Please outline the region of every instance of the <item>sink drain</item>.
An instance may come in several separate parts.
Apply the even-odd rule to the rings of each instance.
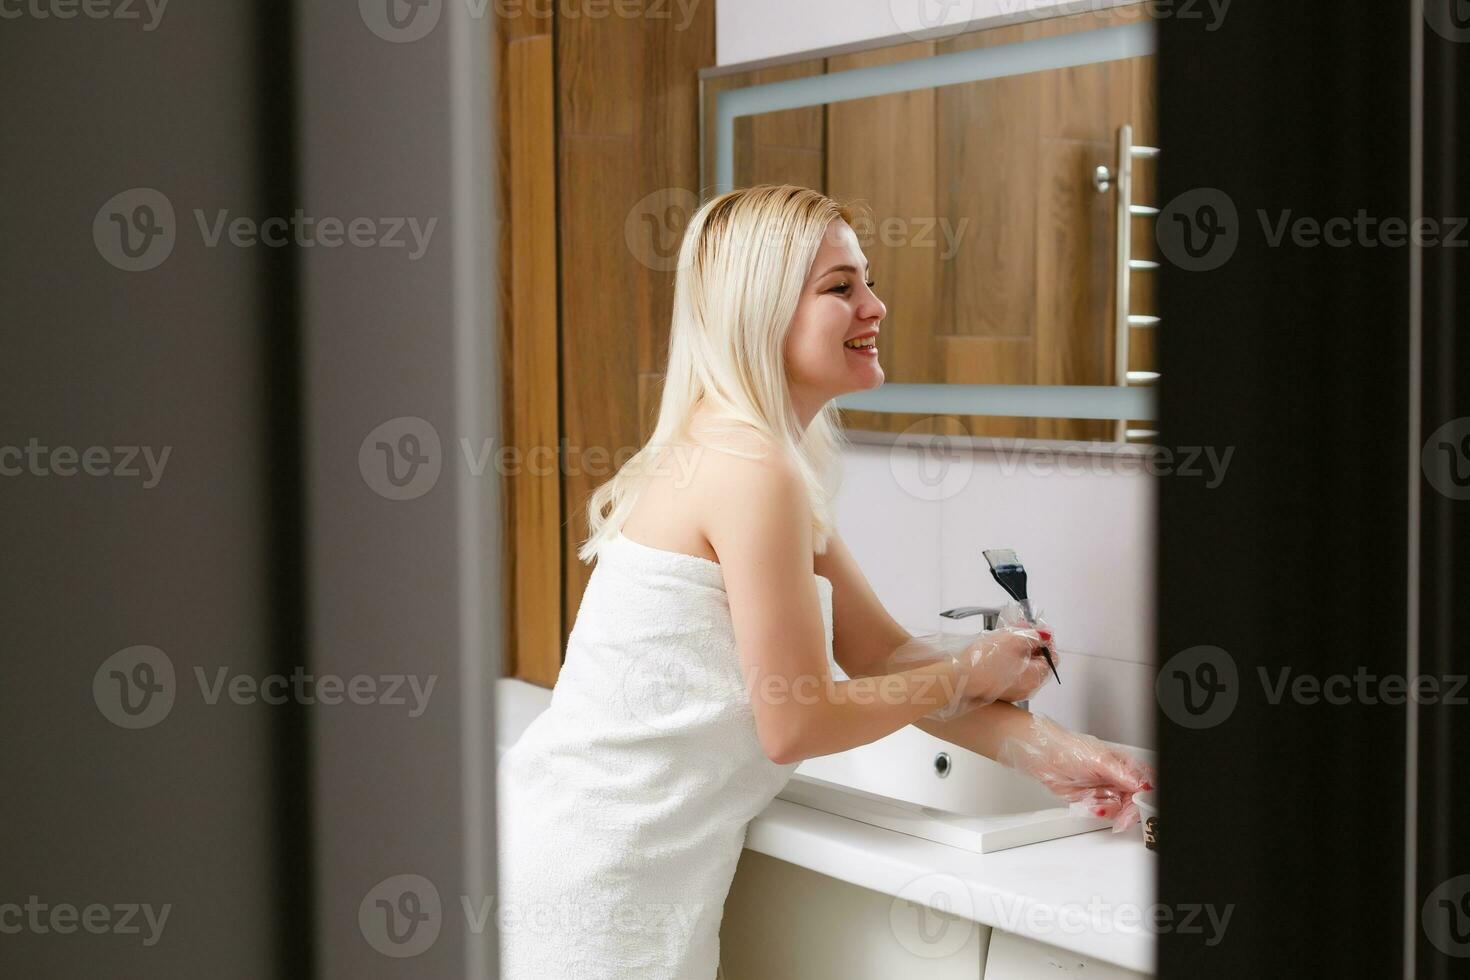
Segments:
[[[933,764],[936,775],[940,778],[944,778],[950,773],[952,766],[951,758],[947,752],[940,752],[935,756]]]

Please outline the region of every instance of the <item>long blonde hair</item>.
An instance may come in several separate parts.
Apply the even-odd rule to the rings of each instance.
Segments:
[[[829,400],[803,432],[792,404],[784,365],[784,344],[807,276],[828,225],[836,218],[853,223],[853,210],[813,190],[790,185],[763,185],[729,192],[706,203],[694,215],[684,233],[675,280],[668,363],[656,426],[649,440],[616,474],[592,493],[588,504],[589,536],[577,553],[582,562],[592,561],[603,542],[620,530],[646,483],[644,471],[662,449],[682,440],[699,441],[688,425],[701,402],[712,408],[713,417],[752,428],[793,459],[807,486],[816,553],[823,554],[833,530],[832,499],[836,492],[843,438],[838,407]]]

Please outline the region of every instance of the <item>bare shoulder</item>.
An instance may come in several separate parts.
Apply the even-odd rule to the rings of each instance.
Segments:
[[[791,524],[809,521],[809,508],[798,469],[788,455],[751,428],[725,428],[714,435],[702,434],[699,442],[664,446],[651,461],[638,499],[621,528],[630,538],[651,546],[721,562],[748,539],[753,521],[785,518]]]
[[[779,540],[796,554],[811,554],[811,514],[806,487],[795,461],[782,449],[754,435],[736,441],[735,445],[718,448],[703,445],[699,461],[702,532],[722,560],[736,550],[742,552]]]

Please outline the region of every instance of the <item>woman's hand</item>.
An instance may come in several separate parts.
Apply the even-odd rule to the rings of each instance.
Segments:
[[[952,668],[953,683],[937,710],[926,716],[935,720],[946,721],[970,710],[1000,700],[1025,700],[1045,683],[1050,674],[1040,650],[1044,642],[1037,630],[1024,626],[1008,624],[972,637],[944,634],[928,634],[914,637],[890,655],[885,665],[888,672],[939,661],[948,661]]]
[[[1004,626],[976,637],[973,647],[972,664],[973,674],[964,690],[976,692],[980,699],[978,703],[1001,701],[1011,702],[1029,700],[1052,676],[1042,652],[1044,641],[1038,631],[1024,627]]]
[[[1033,715],[1028,732],[1005,739],[996,756],[997,761],[1033,776],[1055,794],[1094,815],[1112,819],[1114,832],[1125,830],[1138,820],[1138,810],[1133,801],[1133,794],[1155,787],[1157,777],[1152,768],[1113,749],[1092,736],[1067,730],[1041,715]]]

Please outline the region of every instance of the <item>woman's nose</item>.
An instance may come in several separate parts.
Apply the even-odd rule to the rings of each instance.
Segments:
[[[864,301],[859,310],[859,318],[864,319],[881,319],[886,316],[886,305],[879,299],[875,293],[868,289]]]

